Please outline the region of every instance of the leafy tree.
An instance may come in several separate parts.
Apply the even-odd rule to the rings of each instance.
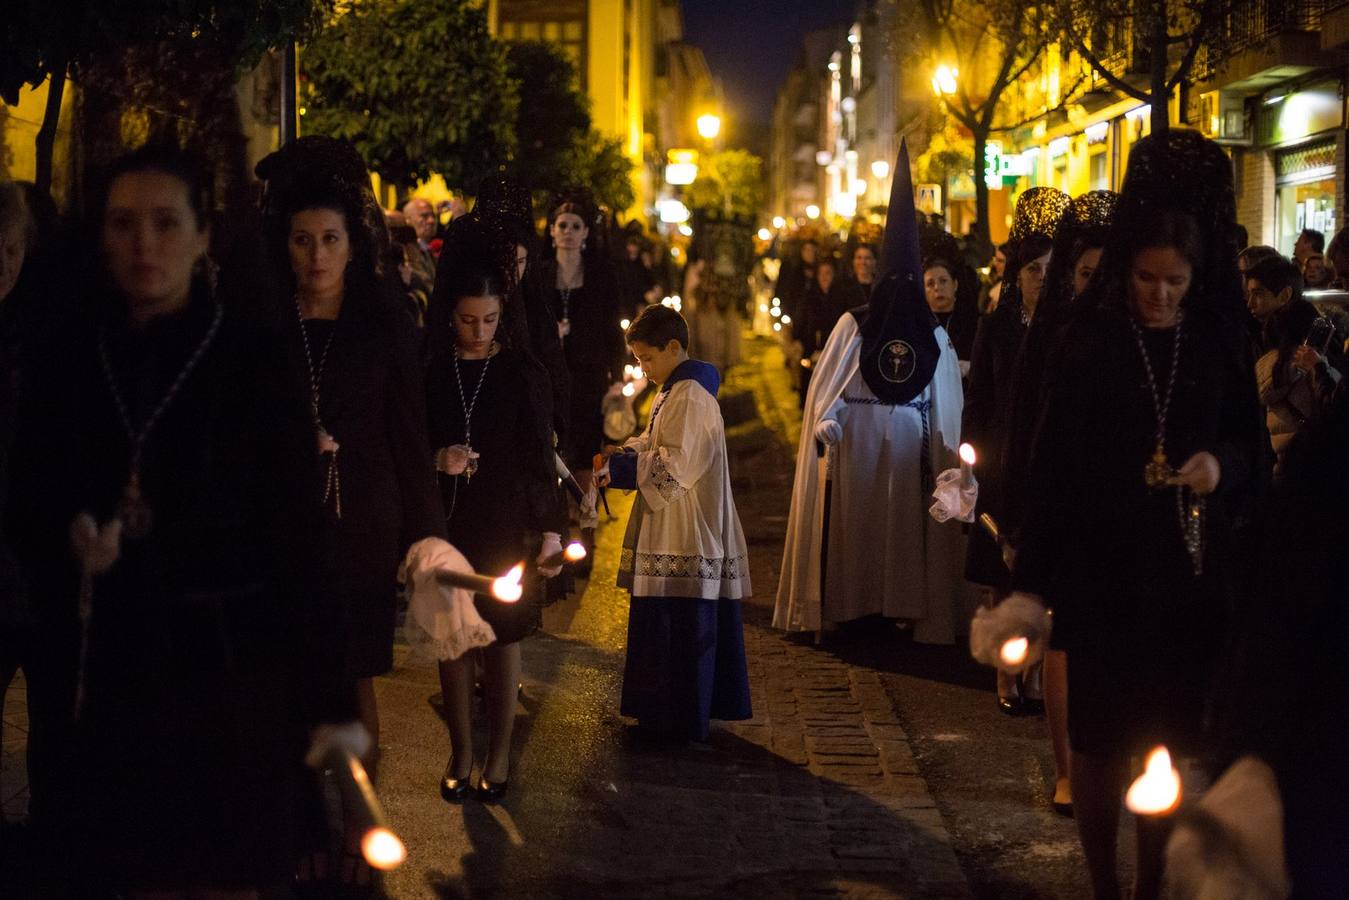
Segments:
[[[954,64],[959,73],[952,92],[944,94],[946,112],[972,134],[977,227],[987,239],[989,214],[989,191],[981,172],[987,144],[993,133],[1014,129],[1026,123],[1007,121],[1005,93],[1036,66],[1051,38],[1048,19],[1038,0],[917,0],[918,23],[925,32],[928,55],[933,66]],[[1062,92],[1060,105],[1077,87]],[[1042,116],[1046,110],[1036,110],[1032,118]]]
[[[1151,132],[1159,136],[1169,129],[1168,101],[1176,87],[1190,78],[1200,51],[1223,41],[1222,29],[1229,20],[1231,0],[1057,0],[1057,20],[1064,37],[1076,53],[1115,90],[1151,106]],[[1146,87],[1139,86],[1125,76],[1134,70],[1147,73]]]
[[[538,189],[554,188],[569,181],[568,164],[588,138],[591,125],[588,100],[580,90],[576,66],[555,44],[539,41],[524,41],[510,44],[506,50],[507,75],[517,86],[520,98],[516,126],[518,153],[508,168],[520,183]]]
[[[689,205],[694,209],[708,209],[719,210],[727,217],[756,217],[764,203],[765,191],[762,160],[748,151],[741,149],[730,149],[710,153],[701,158],[697,177],[689,187],[687,194]]]
[[[621,139],[608,137],[591,128],[585,136],[574,143],[566,155],[562,168],[563,178],[552,187],[567,185],[581,185],[589,188],[597,202],[615,212],[628,209],[635,201],[636,195],[632,180],[633,166],[623,151]]]
[[[50,187],[52,156],[66,79],[71,74],[78,78],[124,48],[170,45],[200,49],[202,57],[217,60],[228,68],[249,67],[268,49],[291,37],[304,36],[320,19],[332,0],[118,0],[114,2],[89,2],[85,0],[9,0],[0,23],[0,98],[13,105],[20,89],[26,84],[36,86],[51,77],[43,123],[36,138],[38,164],[37,184],[45,190]]]
[[[329,23],[304,48],[302,63],[307,80],[305,130],[350,140],[372,168],[388,182],[405,189],[436,172],[452,187],[471,189],[509,160],[514,149],[518,94],[507,74],[504,48],[489,34],[486,5],[472,0],[351,0],[345,12]]]

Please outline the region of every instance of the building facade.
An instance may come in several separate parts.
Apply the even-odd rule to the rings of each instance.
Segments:
[[[648,160],[654,139],[649,138],[655,126],[657,56],[662,48],[661,19],[669,20],[668,8],[679,4],[670,0],[489,0],[489,24],[495,36],[504,41],[542,40],[559,45],[576,65],[584,91],[590,99],[593,126],[603,134],[621,139],[625,154],[635,167],[634,183],[638,198],[628,215],[650,215],[656,187]]]

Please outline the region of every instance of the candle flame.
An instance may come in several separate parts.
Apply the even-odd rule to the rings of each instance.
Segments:
[[[522,580],[525,567],[523,563],[519,563],[506,574],[496,579],[493,583],[493,594],[496,599],[508,603],[513,603],[519,600],[523,595]]]
[[[622,392],[623,396],[627,397],[631,397],[635,395],[636,391],[635,386],[631,383],[623,385]]]
[[[622,330],[626,332],[631,324],[630,320],[626,318],[620,320],[620,326]]]
[[[361,847],[363,857],[371,867],[383,871],[387,871],[397,868],[406,860],[407,850],[401,839],[386,827],[376,827],[367,832],[362,838]]]
[[[1025,636],[1010,639],[1003,643],[1000,652],[1000,658],[1005,665],[1011,667],[1019,666],[1024,663],[1028,655],[1029,641]]]
[[[972,445],[968,443],[962,443],[959,447],[959,456],[962,462],[972,466],[976,463],[977,459],[976,451]]]
[[[1181,784],[1178,772],[1173,768],[1170,754],[1164,746],[1158,746],[1148,756],[1144,772],[1130,786],[1126,795],[1126,806],[1131,812],[1141,815],[1165,815],[1175,810],[1181,800]]]
[[[567,545],[564,551],[564,558],[569,562],[578,562],[586,558],[587,554],[586,549],[582,543],[578,541],[573,541]]]

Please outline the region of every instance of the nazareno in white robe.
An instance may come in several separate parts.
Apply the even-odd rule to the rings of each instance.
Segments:
[[[927,514],[931,500],[922,480],[922,411],[912,406],[890,406],[879,403],[859,372],[860,332],[855,316],[845,313],[830,335],[815,368],[807,397],[773,625],[786,630],[818,630],[824,622],[842,622],[873,614],[914,621],[914,638],[922,643],[954,643],[957,607],[964,591],[961,576],[965,540],[958,522],[937,523]],[[929,462],[933,476],[957,463],[963,398],[957,354],[945,330],[935,327],[940,354],[933,380],[913,403],[929,402]],[[814,431],[822,418],[835,418],[843,427],[843,438],[831,451],[833,474],[826,568],[828,583],[821,603],[821,554],[824,487]]]
[[[732,497],[722,415],[715,397],[694,379],[684,379],[658,397],[647,432],[626,442],[624,448],[637,454],[636,475],[638,495],[631,512],[619,566],[618,584],[636,596],[742,600],[752,595],[746,543]]]

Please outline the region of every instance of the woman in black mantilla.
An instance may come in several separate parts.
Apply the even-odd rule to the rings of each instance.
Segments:
[[[1000,463],[1008,432],[1014,384],[1013,369],[1025,335],[1037,310],[1051,258],[1052,240],[1057,224],[1070,200],[1067,194],[1047,186],[1028,189],[1017,201],[1010,240],[1010,250],[1001,299],[995,310],[979,319],[965,388],[961,440],[974,446],[979,460],[979,494],[975,517],[986,513],[1002,524]],[[968,538],[964,578],[991,590],[994,604],[1006,596],[1008,574],[999,546],[984,528],[973,528]],[[1038,712],[1043,705],[1039,667],[1034,667],[1021,679],[997,672],[998,705],[1003,712],[1013,715]]]
[[[1000,514],[997,522],[1013,548],[1018,544],[1031,446],[1047,383],[1046,373],[1052,351],[1061,344],[1062,333],[1071,319],[1074,301],[1085,292],[1100,262],[1119,196],[1109,191],[1091,191],[1072,200],[1054,232],[1054,246],[1042,294],[1017,357],[1012,377],[1012,404],[1008,414],[1000,477]],[[1067,657],[1064,651],[1050,648],[1044,653],[1043,689],[1046,718],[1055,758],[1055,785],[1051,803],[1057,813],[1071,814],[1070,751],[1067,730]]]
[[[1114,228],[1098,273],[1063,336],[1032,453],[1024,521],[1013,571],[1012,587],[1041,596],[1054,611],[1053,646],[1069,652],[1069,721],[1073,806],[1096,898],[1119,897],[1115,858],[1119,805],[1132,757],[1162,743],[1181,756],[1202,754],[1201,713],[1222,636],[1235,567],[1233,532],[1268,473],[1263,470],[1267,443],[1240,316],[1242,295],[1235,268],[1232,165],[1220,148],[1192,132],[1172,132],[1163,139],[1146,138],[1133,150]],[[1138,820],[1136,898],[1155,897],[1160,890],[1166,823]]]
[[[334,549],[328,584],[340,599],[344,672],[356,684],[362,719],[375,742],[367,766],[375,762],[380,728],[372,679],[391,670],[396,608],[396,575],[406,548],[423,537],[444,535],[443,522],[429,461],[424,399],[415,327],[378,275],[377,260],[387,236],[361,161],[348,144],[311,136],[262,160],[257,172],[268,181],[265,213],[266,238],[282,289],[275,298],[275,320],[303,375],[322,474],[315,488],[322,500]]]
[[[302,763],[310,727],[355,719],[356,706],[334,662],[333,614],[318,583],[316,460],[306,406],[274,337],[243,322],[232,304],[216,296],[204,257],[209,237],[204,177],[178,150],[147,148],[113,166],[96,219],[103,272],[85,279],[84,315],[71,319],[57,346],[39,350],[18,426],[7,529],[29,572],[46,621],[70,625],[43,629],[42,654],[63,670],[72,725],[52,816],[60,870],[46,873],[48,889],[74,878],[86,889],[163,897],[248,898],[288,877],[294,869],[299,800],[308,785]]]
[[[450,226],[455,250],[439,270],[431,337],[433,356],[426,378],[428,421],[450,541],[479,572],[501,575],[524,559],[534,559],[540,575],[551,578],[560,572],[561,535],[567,524],[552,465],[551,418],[543,371],[522,351],[509,345],[507,337],[520,331],[505,325],[503,303],[513,287],[515,243],[492,223],[465,219]],[[511,605],[478,595],[474,605],[496,634],[496,641],[483,651],[490,739],[475,792],[480,799],[493,803],[506,794],[512,735],[521,665],[521,640],[533,629],[543,586],[538,578],[531,577],[523,599]],[[453,750],[440,787],[444,799],[457,803],[468,793],[474,757],[471,724],[474,654],[440,663],[440,677]]]
[[[612,384],[622,380],[622,366],[627,357],[620,324],[619,288],[611,267],[598,250],[590,245],[601,224],[599,213],[587,199],[567,199],[556,206],[550,216],[549,233],[556,255],[538,266],[538,283],[552,299],[550,305],[556,318],[570,377],[568,421],[562,455],[583,489],[589,491],[593,455],[601,451],[604,441],[602,400]],[[588,550],[593,550],[593,529],[584,529],[582,534]]]

